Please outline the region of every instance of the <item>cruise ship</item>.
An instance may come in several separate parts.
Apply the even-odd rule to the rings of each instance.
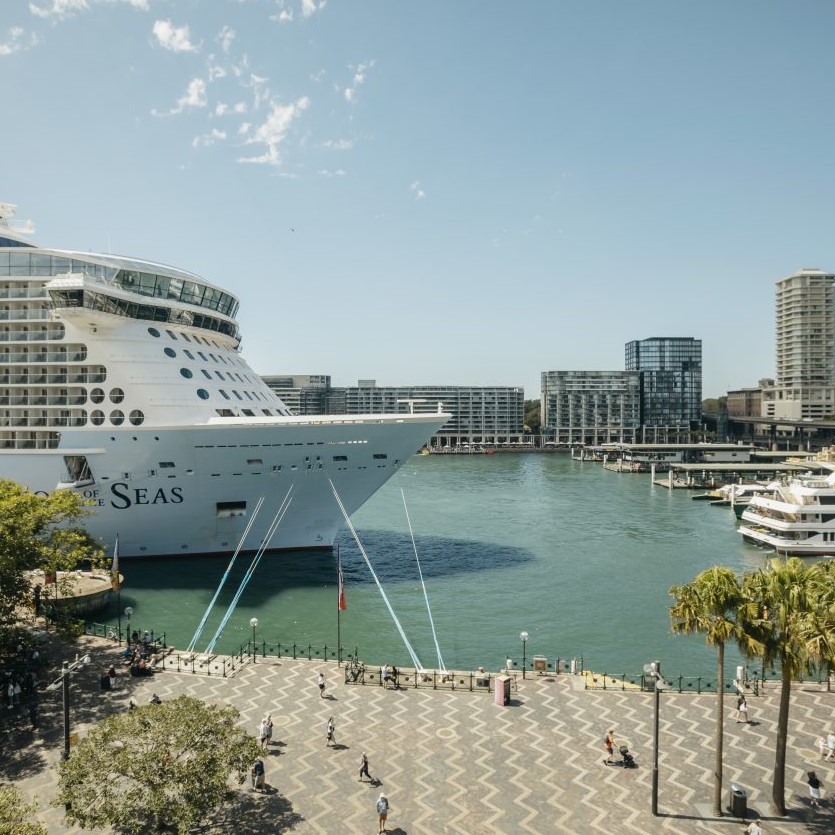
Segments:
[[[190,272],[135,258],[43,248],[30,243],[31,225],[14,220],[16,206],[0,203],[0,475],[39,493],[68,488],[86,499],[91,511],[83,524],[108,551],[119,537],[119,557],[227,554],[238,547],[245,551],[331,548],[344,519],[370,498],[449,418],[440,404],[420,404],[421,413],[386,414],[295,416],[241,357],[236,297]],[[268,533],[286,497],[290,503],[274,533]]]

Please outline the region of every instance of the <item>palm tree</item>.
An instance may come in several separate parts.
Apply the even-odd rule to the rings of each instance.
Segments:
[[[746,639],[738,625],[738,610],[743,601],[741,586],[734,572],[729,568],[715,566],[701,573],[690,582],[682,586],[673,586],[669,591],[676,601],[670,610],[673,631],[686,634],[698,633],[705,634],[707,645],[716,647],[717,652],[716,719],[716,734],[714,776],[714,815],[722,816],[721,798],[722,794],[724,713],[724,655],[726,643],[730,640],[740,643]]]
[[[804,624],[805,649],[811,660],[820,668],[825,668],[827,673],[827,689],[829,689],[832,668],[835,663],[835,563],[830,561],[817,564],[809,568],[809,587],[810,603],[808,617]]]
[[[808,650],[809,639],[815,628],[814,615],[816,600],[812,572],[797,557],[789,559],[772,559],[768,569],[760,569],[743,577],[743,591],[748,600],[741,616],[742,624],[750,638],[755,654],[761,657],[764,667],[778,665],[781,671],[781,687],[779,704],[771,805],[775,814],[785,815],[785,767],[791,683],[801,672],[810,671],[813,659]]]

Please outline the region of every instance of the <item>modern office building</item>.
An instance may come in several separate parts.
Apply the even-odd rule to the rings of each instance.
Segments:
[[[450,421],[432,438],[431,446],[437,447],[479,444],[496,445],[522,442],[524,434],[524,390],[520,387],[430,386],[377,386],[375,380],[359,380],[357,387],[345,387],[345,414],[406,412],[412,409],[416,412],[436,412],[439,408],[452,414]]]
[[[330,399],[331,385],[331,377],[327,375],[283,375],[279,376],[261,376],[269,388],[277,394],[294,415],[328,414],[331,409]]]
[[[702,345],[700,340],[689,337],[656,337],[628,342],[625,348],[625,367],[627,371],[639,372],[641,391],[641,424],[645,427],[665,427],[681,429],[697,428],[701,421],[702,379]]]
[[[521,443],[524,439],[524,390],[520,387],[428,386],[377,386],[375,380],[359,380],[357,386],[332,387],[330,375],[271,375],[262,377],[269,387],[278,394],[294,414],[358,414],[422,412],[437,412],[439,408],[452,414],[451,420],[432,438],[430,446],[437,447],[472,445],[493,445]]]
[[[762,416],[797,420],[810,419],[821,419],[835,414],[835,297],[833,290],[835,275],[815,268],[801,270],[776,282],[776,375],[773,388],[765,388],[762,393]]]
[[[599,445],[605,443],[633,443],[639,441],[640,421],[640,374],[633,371],[547,371],[541,373],[541,414],[543,433],[548,434],[556,443],[574,445]]]

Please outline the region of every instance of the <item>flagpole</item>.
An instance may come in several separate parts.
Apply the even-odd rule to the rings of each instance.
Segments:
[[[342,583],[341,560],[339,548],[339,544],[337,542],[337,570],[338,574],[337,581],[338,594],[337,611],[337,646],[338,666],[341,666],[341,642],[340,623],[342,592]]]

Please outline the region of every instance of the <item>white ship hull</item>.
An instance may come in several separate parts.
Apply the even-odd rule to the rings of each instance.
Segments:
[[[329,549],[344,520],[334,489],[348,514],[354,512],[450,418],[435,404],[422,404],[411,414],[295,416],[240,356],[236,297],[194,274],[155,263],[112,255],[45,249],[28,244],[9,221],[15,207],[0,202],[0,476],[44,493],[60,488],[74,490],[90,503],[86,529],[109,550],[118,536],[120,557],[231,553],[246,531],[243,550]],[[263,542],[286,495],[291,502],[273,536]]]

